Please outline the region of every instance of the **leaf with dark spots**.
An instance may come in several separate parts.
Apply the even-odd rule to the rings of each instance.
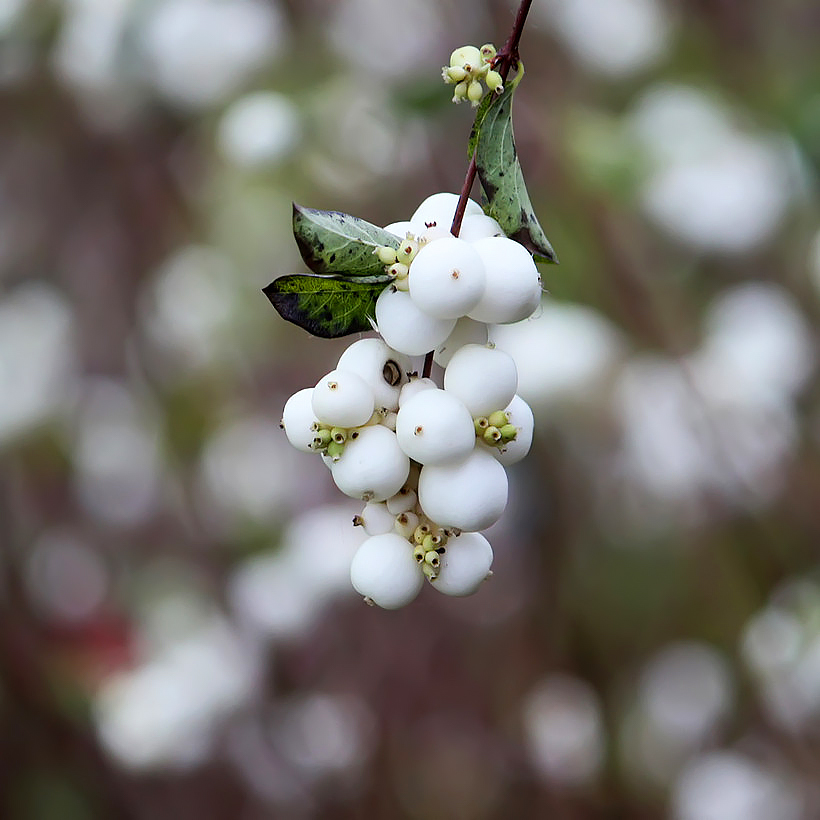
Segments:
[[[314,273],[322,275],[369,276],[384,275],[384,265],[373,252],[379,246],[399,247],[399,239],[381,228],[356,217],[339,212],[305,208],[293,203],[293,232],[301,255],[306,264]]]
[[[521,243],[534,254],[536,261],[557,262],[557,257],[534,213],[517,155],[512,126],[512,97],[523,73],[523,68],[514,79],[506,83],[504,92],[492,100],[480,120],[476,118],[478,134],[475,141],[476,165],[480,182],[487,198],[486,212],[497,221],[507,236]]]
[[[375,316],[375,304],[379,295],[390,282],[389,277],[383,276],[376,281],[362,281],[358,279],[316,276],[311,274],[289,274],[276,279],[262,291],[284,319],[301,327],[312,335],[323,338],[336,338],[354,333],[372,330],[370,319]]]

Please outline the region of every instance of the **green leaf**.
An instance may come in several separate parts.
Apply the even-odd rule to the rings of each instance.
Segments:
[[[293,203],[293,232],[303,260],[314,273],[323,275],[370,276],[384,276],[384,265],[373,252],[375,248],[382,246],[398,247],[399,239],[380,228],[354,216],[334,211],[325,211],[305,208]]]
[[[389,283],[389,278],[384,276],[377,281],[362,281],[355,279],[316,276],[309,274],[289,274],[276,279],[262,291],[284,319],[301,327],[313,335],[322,338],[336,338],[353,333],[369,331],[372,327],[370,320],[375,314],[375,304],[379,295]]]
[[[492,92],[485,94],[476,111],[474,122],[469,135],[467,153],[468,159],[471,160],[476,149],[481,126],[489,108],[494,102],[498,100],[498,95]],[[518,80],[513,81],[517,84]]]
[[[535,215],[525,184],[514,141],[511,112],[513,94],[523,74],[521,69],[516,78],[506,83],[503,94],[492,99],[482,116],[480,106],[474,128],[478,131],[475,147],[477,172],[488,201],[486,212],[499,223],[507,236],[521,243],[535,255],[536,261],[557,262],[557,257]]]

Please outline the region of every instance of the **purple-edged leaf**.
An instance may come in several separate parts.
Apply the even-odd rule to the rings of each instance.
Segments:
[[[383,229],[357,217],[339,212],[305,208],[293,203],[293,232],[302,258],[311,271],[319,275],[378,276],[384,274],[384,265],[374,253],[375,249],[381,246],[398,247],[399,239]]]
[[[361,281],[357,279],[325,277],[307,274],[289,274],[276,279],[263,290],[275,308],[284,319],[293,323],[315,336],[323,338],[338,338],[352,333],[370,331],[372,327],[370,320],[375,314],[375,304],[379,295],[389,283],[389,278],[382,276],[376,281]]]

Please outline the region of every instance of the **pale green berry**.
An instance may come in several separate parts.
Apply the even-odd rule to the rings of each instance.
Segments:
[[[388,268],[387,273],[392,277],[398,280],[404,279],[408,276],[409,270],[408,265],[401,262],[396,262]]]
[[[474,46],[467,45],[459,48],[452,52],[450,59],[450,67],[462,67],[467,71],[477,69],[481,63],[481,52]]]
[[[467,99],[468,88],[468,84],[466,81],[462,81],[455,86],[454,93],[452,100],[453,102],[458,103],[462,102],[463,100]]]
[[[497,446],[501,440],[502,437],[500,431],[497,427],[490,425],[484,432],[482,437],[485,443],[491,446]]]
[[[468,75],[467,71],[461,66],[444,67],[445,80],[446,79],[452,84],[463,81]]]
[[[375,252],[382,263],[387,266],[394,264],[397,258],[395,249],[388,246],[381,246],[376,249]]]
[[[480,50],[480,54],[483,61],[487,63],[491,62],[495,57],[497,52],[495,47],[492,43],[487,43],[482,46]]]
[[[508,419],[504,411],[495,411],[489,415],[488,420],[489,425],[499,428],[499,429],[508,423]]]
[[[493,70],[489,70],[486,75],[485,81],[490,91],[500,94],[503,92],[503,80],[500,74]]]
[[[483,91],[480,81],[474,80],[468,85],[467,96],[468,98],[474,106],[478,104],[483,96]]]
[[[397,261],[405,265],[409,265],[418,252],[420,245],[417,240],[410,238],[405,238],[402,242],[397,250],[396,255]]]

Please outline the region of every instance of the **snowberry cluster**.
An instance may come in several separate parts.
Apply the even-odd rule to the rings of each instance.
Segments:
[[[320,453],[341,492],[367,503],[353,521],[368,533],[351,565],[351,583],[368,601],[389,609],[403,606],[417,595],[426,577],[437,590],[457,597],[472,594],[491,571],[492,547],[479,532],[497,521],[506,507],[508,487],[505,467],[526,456],[533,438],[533,414],[516,392],[518,378],[513,358],[488,344],[488,324],[517,322],[533,313],[540,301],[540,277],[527,249],[504,236],[498,225],[469,200],[459,238],[448,233],[458,199],[455,194],[436,194],[425,200],[408,222],[386,226],[401,242],[398,248],[380,247],[376,251],[393,279],[377,299],[375,325],[382,337],[359,339],[345,350],[334,369],[311,388],[298,391],[286,403],[281,423],[290,442],[301,451]],[[417,357],[430,351],[444,371],[442,390],[430,378],[419,378]]]
[[[496,55],[496,48],[491,44],[486,44],[480,48],[468,45],[458,48],[451,54],[449,66],[442,67],[442,77],[446,83],[455,85],[453,102],[459,103],[468,99],[475,108],[485,94],[481,83],[482,79],[489,90],[498,94],[503,93],[503,80],[501,75],[491,67]]]

